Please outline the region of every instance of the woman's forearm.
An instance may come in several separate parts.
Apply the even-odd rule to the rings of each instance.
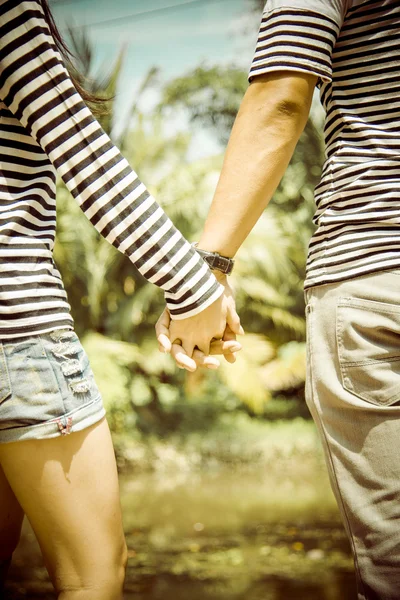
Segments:
[[[235,254],[255,224],[271,198],[287,167],[299,138],[306,124],[317,78],[313,75],[285,72],[285,74],[277,73],[257,78],[248,88],[237,116],[227,148],[224,162],[220,177],[204,230],[199,242],[199,247],[231,257]]]
[[[0,98],[9,110],[9,118],[15,117],[22,125],[22,136],[29,136],[29,142],[20,141],[31,147],[33,138],[41,148],[34,151],[38,162],[49,159],[86,216],[101,235],[129,258],[133,264],[146,279],[163,289],[172,319],[181,319],[202,311],[222,295],[223,289],[195,251],[170,220],[92,115],[74,86],[58,52],[39,3],[18,1],[2,3],[0,49],[2,72],[0,80]],[[49,210],[47,236],[52,239],[55,221],[53,191],[50,185],[55,174],[45,166],[35,174],[46,193]],[[43,206],[39,203],[32,214],[22,205],[22,219],[29,227],[37,212],[40,216]],[[34,238],[37,231],[35,222],[32,234]]]

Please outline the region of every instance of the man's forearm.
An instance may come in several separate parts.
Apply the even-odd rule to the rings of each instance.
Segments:
[[[200,248],[218,252],[225,256],[233,257],[255,224],[271,198],[287,167],[299,138],[307,121],[316,80],[316,76],[291,73],[274,73],[256,79],[248,88],[239,111],[230,137],[220,178],[199,244]]]

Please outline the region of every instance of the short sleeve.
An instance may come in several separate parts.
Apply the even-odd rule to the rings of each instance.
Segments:
[[[249,77],[250,82],[256,76],[276,71],[296,71],[315,75],[325,82],[329,82],[332,78],[332,65],[331,61],[332,53],[344,19],[347,4],[347,0],[268,0],[263,14],[254,57],[250,68]]]

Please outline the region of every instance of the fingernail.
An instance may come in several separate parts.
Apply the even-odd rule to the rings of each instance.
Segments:
[[[219,365],[213,364],[208,364],[206,365],[208,369],[214,370],[218,369]]]
[[[230,348],[231,351],[234,352],[238,351],[242,349],[242,345],[239,343],[235,343],[237,344],[232,344],[232,346]]]
[[[241,326],[240,325],[239,334],[244,335],[245,332],[244,331],[243,327]]]

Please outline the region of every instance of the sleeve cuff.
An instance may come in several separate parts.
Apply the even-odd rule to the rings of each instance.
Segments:
[[[167,306],[172,320],[182,320],[186,318],[191,317],[201,312],[217,300],[224,292],[224,286],[217,282],[217,281],[210,271],[211,279],[211,287],[197,300],[189,305],[184,306],[174,303],[173,304],[168,302],[168,296],[166,293],[165,295]]]
[[[339,25],[324,14],[295,7],[283,7],[279,9],[264,12],[261,24],[255,52],[249,74],[249,81],[260,75],[276,71],[292,71],[311,74],[315,75],[325,82],[329,82],[332,77],[332,53],[339,31]]]

